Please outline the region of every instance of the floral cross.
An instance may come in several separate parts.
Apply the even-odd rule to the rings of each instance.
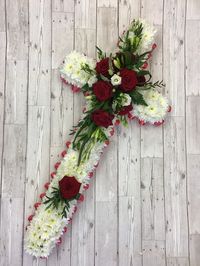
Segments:
[[[151,78],[151,74],[148,68],[148,62],[156,45],[154,41],[155,30],[143,20],[134,20],[127,31],[119,38],[118,47],[115,52],[107,55],[97,46],[98,62],[84,55],[74,51],[67,55],[60,69],[61,78],[64,83],[71,85],[72,91],[77,92],[82,91],[85,97],[86,102],[81,119],[71,132],[72,140],[66,143],[66,149],[61,154],[63,159],[55,164],[55,172],[51,173],[52,182],[44,184],[46,191],[40,195],[41,202],[34,203],[35,213],[28,217],[29,222],[25,239],[25,248],[27,252],[37,257],[48,257],[54,246],[61,243],[61,235],[67,231],[67,225],[71,222],[73,214],[77,211],[77,202],[84,201],[83,192],[89,188],[89,183],[98,164],[99,160],[104,148],[109,145],[109,141],[114,132],[114,126],[122,125],[127,126],[129,121],[134,119],[139,121],[139,125],[150,124],[157,126],[162,124],[166,115],[171,109],[166,98],[159,93],[156,88],[164,87],[162,81],[152,82]]]

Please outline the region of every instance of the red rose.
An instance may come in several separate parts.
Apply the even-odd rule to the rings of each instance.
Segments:
[[[96,97],[99,101],[104,101],[112,97],[112,86],[109,82],[101,80],[99,81],[97,81],[93,86],[93,91]]]
[[[123,69],[120,71],[120,75],[122,78],[121,84],[120,86],[121,90],[125,92],[129,92],[133,90],[136,86],[137,82],[137,76],[135,71],[127,69]]]
[[[103,110],[99,109],[99,110],[94,111],[92,114],[91,118],[94,123],[98,126],[101,126],[106,128],[110,126],[111,124],[112,126],[112,121],[114,117],[114,115],[110,114],[107,112]]]
[[[105,76],[109,76],[109,71],[108,73],[109,67],[109,58],[105,58],[100,61],[96,63],[96,68],[95,68],[97,73],[100,74],[101,74]]]
[[[71,176],[64,176],[59,182],[60,193],[62,197],[62,198],[67,199],[71,199],[75,197],[79,192],[81,184],[81,183],[78,182],[74,176],[70,177]]]
[[[138,85],[143,85],[146,81],[146,80],[145,76],[137,76],[137,79]]]
[[[131,111],[133,110],[133,106],[131,104],[127,106],[125,106],[117,113],[120,115],[126,115]]]

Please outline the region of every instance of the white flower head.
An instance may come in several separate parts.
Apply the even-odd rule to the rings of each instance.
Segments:
[[[66,56],[64,62],[61,67],[60,69],[61,75],[61,77],[69,83],[78,87],[81,87],[87,83],[89,79],[93,76],[93,72],[95,68],[95,61],[92,59],[86,56],[75,51],[72,51],[71,53]],[[91,71],[91,74],[83,70],[86,65]]]
[[[112,107],[114,111],[115,111],[122,108],[122,107],[130,105],[132,101],[131,97],[129,95],[125,93],[120,93],[118,97],[113,101]]]
[[[144,122],[148,122],[152,124],[154,124],[156,122],[162,122],[164,119],[168,110],[169,105],[168,104],[168,100],[157,91],[153,89],[152,90],[144,91],[142,92],[144,99],[148,106],[140,105],[135,104],[134,107],[133,111],[133,115],[137,117],[139,120],[143,120]]]
[[[139,47],[138,48],[138,54],[143,53],[151,49],[151,47],[154,41],[155,37],[157,31],[156,30],[152,25],[148,24],[145,20],[141,19],[140,18],[140,23],[142,23],[143,28],[142,32],[142,36]]]
[[[129,94],[123,93],[122,106],[127,106],[131,104],[132,100]]]
[[[89,87],[92,87],[94,83],[98,82],[97,81],[97,77],[95,76],[91,76],[93,77],[90,77],[87,83],[88,83]]]
[[[150,50],[155,38],[156,30],[153,26],[148,23],[143,19],[139,19],[135,21],[133,21],[133,23],[129,29],[128,39],[129,39],[131,45],[135,45],[134,44],[136,40],[135,38],[137,37],[135,33],[135,29],[139,26],[141,25],[142,26],[142,30],[139,44],[137,48],[137,53],[140,54],[144,53]],[[120,45],[122,46],[125,44],[122,42],[120,42]],[[124,40],[124,36],[122,36],[123,41]]]
[[[116,86],[121,84],[121,77],[119,75],[115,74],[111,77],[111,82],[113,86]]]

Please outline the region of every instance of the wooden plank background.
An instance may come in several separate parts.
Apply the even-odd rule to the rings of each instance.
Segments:
[[[0,170],[1,197],[0,214],[0,266],[32,265],[61,266],[195,266],[200,266],[200,135],[200,78],[199,71],[200,49],[200,0],[194,0],[33,0],[0,0]],[[78,120],[82,111],[83,99],[80,95],[73,95],[68,87],[63,87],[59,79],[58,67],[66,54],[74,49],[83,52],[92,57],[96,57],[95,44],[109,52],[115,48],[118,35],[128,26],[132,19],[138,17],[145,18],[157,28],[157,40],[158,48],[154,55],[151,66],[154,79],[164,79],[166,86],[165,92],[171,100],[173,111],[163,127],[158,128],[145,126],[141,128],[137,123],[133,122],[128,129],[121,128],[101,161],[96,176],[86,194],[86,200],[81,206],[61,246],[55,249],[48,260],[37,260],[24,253],[23,248],[24,229],[27,217],[33,211],[33,204],[43,190],[43,185],[49,178],[49,174],[63,149],[71,128]]]

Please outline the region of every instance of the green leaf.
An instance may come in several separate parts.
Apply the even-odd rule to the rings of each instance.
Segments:
[[[147,106],[148,106],[143,97],[143,95],[136,90],[135,90],[131,92],[130,95],[134,104],[142,105]]]
[[[96,47],[99,60],[100,59],[102,59],[106,57],[106,53],[102,53],[104,52],[97,46]]]

